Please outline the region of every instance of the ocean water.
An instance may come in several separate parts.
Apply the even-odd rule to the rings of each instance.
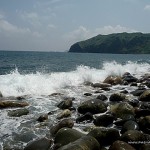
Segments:
[[[29,104],[30,104],[28,108],[30,112],[29,115],[16,118],[6,116],[9,110],[10,109],[0,110],[0,145],[9,144],[14,142],[18,144],[22,143],[25,144],[32,139],[46,135],[48,131],[47,127],[39,128],[38,123],[34,120],[41,114],[46,113],[52,111],[56,109],[56,104],[62,100],[62,97],[75,97],[74,105],[79,103],[86,98],[82,94],[94,90],[86,87],[84,84],[86,82],[102,82],[107,76],[112,75],[122,75],[126,72],[129,72],[138,78],[142,75],[146,73],[150,73],[150,55],[146,54],[147,55],[109,54],[73,53],[61,52],[34,52],[0,51],[0,90],[3,96],[10,98],[20,96],[24,96]],[[18,135],[24,135],[29,132],[33,138],[24,140]],[[49,96],[53,93],[60,93],[64,96],[61,97]],[[50,121],[55,122],[53,115]]]

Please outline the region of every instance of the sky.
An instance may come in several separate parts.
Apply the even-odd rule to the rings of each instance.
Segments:
[[[88,39],[99,34],[105,34],[105,35],[113,33],[128,32],[128,33],[135,32],[150,33],[150,0],[0,0],[0,50],[6,50],[29,51],[57,51],[61,52],[68,51],[71,45],[76,42]]]

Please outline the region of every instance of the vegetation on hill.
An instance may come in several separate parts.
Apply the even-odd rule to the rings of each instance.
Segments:
[[[94,37],[84,41],[78,42],[74,44],[70,47],[69,52],[89,53],[106,53],[131,54],[146,54],[150,53],[150,34],[138,33],[114,33],[116,34],[102,35],[98,35]]]

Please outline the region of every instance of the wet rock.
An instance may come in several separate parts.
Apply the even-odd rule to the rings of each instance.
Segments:
[[[150,109],[150,102],[142,102],[141,105],[141,107],[139,108],[144,109]]]
[[[114,104],[110,106],[110,110],[112,113],[113,114],[117,117],[122,118],[123,118],[128,115],[134,115],[134,110],[133,106],[132,106],[129,104],[125,102],[120,103]]]
[[[30,105],[26,102],[14,101],[0,101],[0,108],[9,108],[14,107],[12,108],[17,107],[24,107]]]
[[[84,114],[88,112],[92,113],[93,114],[99,113],[103,113],[107,111],[107,104],[106,104],[102,101],[98,99],[94,99],[86,101],[85,101],[79,105],[78,110],[79,113]]]
[[[90,136],[84,136],[79,139],[73,142],[58,149],[59,150],[100,150],[100,146],[98,142],[94,137]]]
[[[109,99],[111,101],[124,101],[126,97],[125,94],[121,93],[115,93],[111,95]]]
[[[50,128],[50,132],[53,136],[54,135],[58,132],[58,130],[64,127],[72,128],[74,124],[74,122],[70,119],[64,119],[62,120],[58,123]]]
[[[26,98],[23,96],[19,96],[15,98],[18,100],[24,100]]]
[[[88,112],[89,113],[86,113],[80,116],[76,119],[76,123],[84,122],[84,121],[88,122],[92,122],[93,120],[93,115],[92,114]]]
[[[136,107],[137,107],[141,104],[139,104],[139,100],[135,99],[133,99],[128,102],[131,106]]]
[[[137,83],[135,82],[133,82],[129,85],[132,86],[137,86]]]
[[[90,93],[84,93],[85,96],[92,96],[92,94]]]
[[[110,86],[112,85],[105,83],[95,83],[91,85],[93,86],[91,87],[98,88],[103,88],[101,89],[106,88],[112,87]]]
[[[120,135],[119,136],[119,131],[116,129],[111,128],[107,128],[99,127],[100,128],[96,128],[89,132],[87,135],[93,136],[100,144],[101,146],[105,146],[110,145],[115,141],[119,139]]]
[[[71,116],[71,111],[68,109],[63,110],[62,112],[57,115],[57,119],[59,119],[66,118]]]
[[[114,142],[109,149],[110,150],[136,150],[136,149],[127,143],[126,142],[117,140],[117,141]]]
[[[97,117],[96,118],[95,120],[94,118],[94,125],[98,126],[102,126],[106,127],[111,124],[113,123],[114,118],[115,117],[109,114],[105,114]]]
[[[53,93],[48,96],[60,96],[64,94],[61,93]]]
[[[3,96],[1,92],[0,90],[0,97],[4,97]]]
[[[63,146],[69,144],[71,142],[73,142],[85,135],[85,134],[82,133],[77,130],[69,128],[63,128],[61,129],[56,133],[54,142],[56,146],[57,145],[60,144],[58,145]]]
[[[146,133],[150,134],[150,116],[144,116],[146,117],[141,117],[139,120],[140,129]]]
[[[130,74],[131,73],[125,73],[122,77],[123,81],[125,81],[129,83],[136,82],[138,81],[138,79]]]
[[[45,122],[43,121],[48,120],[48,114],[44,114],[40,116],[37,120],[37,121],[41,122]]]
[[[123,119],[117,119],[117,120],[113,122],[116,126],[123,126],[124,123],[130,120],[135,121],[135,117],[134,116],[129,114],[130,115],[125,115],[125,116],[121,118]]]
[[[107,97],[103,94],[101,94],[97,96],[96,99],[99,99],[103,101],[107,100]]]
[[[121,91],[119,92],[125,94],[129,93],[127,90],[123,90]]]
[[[139,130],[139,126],[135,121],[129,120],[130,121],[126,121],[123,126],[121,132],[122,133],[123,133],[129,130]]]
[[[137,118],[141,117],[144,116],[142,117],[150,115],[150,110],[148,109],[143,109],[137,108],[136,110],[135,108],[135,113]]]
[[[140,95],[139,100],[141,101],[145,101],[143,102],[148,101],[146,102],[150,101],[150,90],[146,90],[143,92],[144,93]]]
[[[12,110],[8,112],[8,116],[13,117],[18,117],[29,114],[29,110],[25,108],[23,109]]]
[[[139,148],[139,146],[143,144],[142,142],[147,141],[149,141],[150,139],[150,135],[142,133],[142,132],[135,130],[130,130],[128,131],[123,134],[122,135],[120,138],[120,140],[124,141],[128,143],[134,147]]]
[[[27,131],[22,131],[19,133],[13,133],[13,140],[15,141],[19,141],[27,143],[32,140],[36,138],[37,137],[34,132],[35,131],[29,130]]]
[[[123,81],[121,77],[117,76],[109,76],[102,82],[113,85],[122,84]]]
[[[137,90],[130,92],[130,93],[135,96],[139,96],[146,90],[141,89],[137,89]]]
[[[63,109],[70,109],[68,108],[72,107],[72,98],[66,98],[66,99],[60,102],[57,106],[58,108]]]
[[[27,146],[23,149],[26,150],[49,150],[50,146],[51,148],[52,140],[45,138],[41,138],[43,139],[39,139],[31,142],[27,144]]]
[[[150,146],[149,141],[145,141],[144,145],[142,146],[141,146],[140,150],[150,150]]]

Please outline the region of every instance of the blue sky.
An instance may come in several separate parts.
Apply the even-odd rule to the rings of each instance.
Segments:
[[[150,0],[0,0],[0,50],[21,50],[44,51],[67,51],[72,44],[78,41],[84,40],[90,38],[99,34],[106,34],[124,32],[137,32],[150,33]]]

